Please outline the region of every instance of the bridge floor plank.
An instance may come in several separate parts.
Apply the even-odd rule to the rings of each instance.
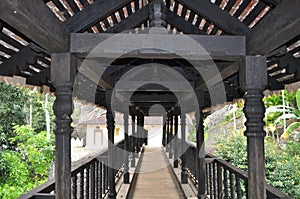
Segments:
[[[161,199],[165,198],[180,199],[186,198],[185,197],[177,180],[173,173],[170,171],[170,167],[169,162],[165,154],[164,155],[165,151],[160,147],[145,147],[139,167],[137,170],[137,175],[132,185],[132,188],[127,198],[132,199],[150,199],[157,198]]]

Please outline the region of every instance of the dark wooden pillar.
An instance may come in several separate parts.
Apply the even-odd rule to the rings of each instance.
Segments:
[[[176,114],[174,117],[174,143],[173,149],[174,147],[174,168],[178,168],[178,157],[179,149],[178,151],[179,146],[178,139],[178,117]]]
[[[166,115],[164,113],[163,118],[163,125],[162,140],[162,144],[165,148],[166,146],[166,133],[167,119]]]
[[[167,126],[166,131],[166,140],[167,138],[166,142],[167,140],[166,147],[166,151],[169,152],[170,152],[170,114],[168,111],[167,116],[167,121],[166,128]]]
[[[72,121],[71,116],[73,109],[72,93],[73,83],[75,76],[76,61],[74,57],[69,53],[58,53],[50,55],[52,59],[51,64],[51,79],[55,87],[55,93],[56,99],[53,107],[54,113],[56,117],[55,122],[56,126],[54,130],[55,136],[55,154],[56,158],[55,165],[55,182],[56,199],[70,199],[71,197],[71,144],[70,142],[73,129],[70,125]]]
[[[181,152],[182,150],[181,161],[182,161],[181,164],[182,169],[181,176],[181,183],[183,184],[187,184],[188,182],[187,175],[186,158],[186,154],[187,153],[183,152],[186,146],[186,139],[185,141],[186,134],[185,130],[186,126],[186,117],[184,113],[182,113],[181,116]]]
[[[245,136],[247,136],[248,169],[248,199],[266,198],[265,171],[264,148],[264,142],[265,132],[263,129],[264,123],[263,121],[265,109],[262,100],[263,96],[262,92],[267,84],[267,73],[266,58],[263,56],[246,56],[244,64],[240,70],[240,80],[242,85],[246,92],[245,97],[245,101],[246,99],[244,110],[247,120],[245,124],[246,126]]]
[[[198,110],[196,114],[197,123],[198,125],[196,137],[196,157],[196,167],[198,183],[198,192],[197,197],[200,199],[204,199],[206,198],[205,187],[205,151],[204,134],[203,115],[202,108],[204,104],[204,93],[199,91],[197,93],[196,91],[197,98],[197,102]]]
[[[111,199],[115,199],[117,194],[116,192],[115,183],[115,162],[116,150],[114,144],[114,137],[115,123],[111,105],[112,92],[111,90],[107,90],[106,92],[105,90],[106,104],[107,111],[106,116],[107,121],[108,139],[108,182],[109,188],[108,197]]]
[[[131,160],[131,167],[135,167],[136,161],[135,161],[137,149],[136,148],[137,143],[136,140],[135,125],[135,115],[132,115],[132,141],[131,145],[132,149]]]
[[[140,109],[138,116],[138,122],[137,126],[139,127],[137,127],[138,133],[138,142],[139,140],[138,144],[139,142],[138,146],[138,150],[141,151],[141,148],[143,144],[143,114],[141,110]]]
[[[170,123],[169,136],[169,140],[170,138],[169,143],[169,149],[170,147],[169,154],[169,158],[171,159],[173,156],[173,112],[171,109],[170,116]]]
[[[128,131],[128,113],[125,112],[124,115],[124,131],[125,137],[124,154],[124,183],[127,184],[129,183],[129,146],[130,142],[129,144]]]

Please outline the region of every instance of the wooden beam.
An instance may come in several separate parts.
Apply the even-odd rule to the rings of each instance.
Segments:
[[[43,2],[39,0],[1,0],[0,9],[0,18],[5,22],[10,25],[47,51],[52,52],[67,52],[69,49],[69,39],[70,33],[67,29]]]
[[[206,33],[187,21],[186,20],[175,13],[166,8],[165,15],[166,16],[162,18],[167,22],[167,23],[175,27],[181,31],[185,34],[193,34],[206,35]]]
[[[137,27],[149,19],[149,5],[145,5],[147,6],[141,7],[143,8],[136,11],[136,12],[131,15],[120,22],[121,23],[116,24],[112,27],[105,31],[105,33],[121,33],[121,32],[133,29]]]
[[[108,1],[101,0],[97,1],[96,1],[88,6],[65,21],[65,25],[68,27],[71,32],[82,32],[96,23],[100,21],[114,13],[131,2],[133,0],[112,0]]]
[[[102,57],[115,58],[125,54],[128,57],[168,59],[180,58],[179,55],[184,57],[185,59],[196,60],[216,58],[219,59],[233,59],[235,60],[245,55],[245,38],[242,36],[215,36],[193,35],[188,36],[184,35],[158,34],[88,34],[90,33],[80,34],[73,33],[71,36],[71,52],[83,57],[88,55],[90,58],[95,57]],[[101,41],[103,44],[105,49],[101,49]],[[102,51],[98,53],[97,49]]]
[[[234,35],[246,35],[249,31],[250,29],[244,24],[236,18],[231,16],[229,13],[223,11],[221,8],[207,0],[177,0],[177,1],[196,13],[212,22],[218,27],[222,30],[229,34]]]
[[[247,40],[247,54],[266,54],[276,49],[290,40],[299,35],[300,31],[300,2],[297,0],[291,0],[287,3],[286,1],[282,1],[269,13],[254,27],[252,32],[248,35]]]

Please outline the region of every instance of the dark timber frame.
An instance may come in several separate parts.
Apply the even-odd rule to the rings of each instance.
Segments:
[[[165,0],[152,0],[147,1],[126,0],[96,1],[90,5],[86,0],[77,1],[71,0],[53,0],[56,11],[51,10],[48,0],[1,0],[0,9],[0,74],[7,76],[19,75],[25,78],[28,85],[49,86],[56,96],[54,107],[56,128],[54,130],[56,140],[55,197],[59,199],[71,199],[71,172],[70,145],[71,133],[73,132],[71,115],[73,111],[72,96],[107,108],[107,125],[109,141],[108,160],[109,189],[108,198],[116,198],[115,177],[116,149],[114,143],[114,125],[113,108],[124,113],[125,129],[125,151],[131,150],[131,154],[125,153],[125,169],[124,182],[129,184],[128,167],[130,156],[132,168],[136,164],[135,160],[147,138],[144,127],[145,119],[152,105],[157,104],[163,106],[167,113],[163,115],[163,128],[162,145],[166,147],[170,157],[174,154],[174,167],[178,167],[179,151],[181,155],[181,183],[187,183],[186,153],[182,153],[186,145],[186,113],[197,110],[197,154],[196,161],[198,184],[198,198],[205,198],[206,194],[205,186],[203,108],[214,106],[211,101],[206,83],[201,76],[206,77],[212,87],[223,81],[228,102],[243,95],[246,101],[244,111],[247,118],[245,135],[247,139],[249,181],[248,186],[248,197],[253,199],[266,197],[264,165],[264,140],[263,121],[264,107],[261,100],[265,89],[281,89],[285,85],[300,80],[299,58],[295,55],[300,53],[300,47],[293,47],[300,39],[300,4],[298,0],[283,1],[271,0],[261,0],[243,17],[252,1],[244,0],[233,15],[229,14],[235,2],[230,0],[224,9],[220,8],[222,0],[217,0],[213,3],[205,0]],[[131,85],[125,85],[119,96],[114,96],[112,91],[122,76],[131,69],[146,63],[158,63],[171,67],[187,79],[194,89],[196,96],[191,92],[182,91],[181,82],[174,79],[167,83],[179,86],[174,91],[151,84],[141,86],[136,90],[131,99],[127,99],[121,94],[127,92]],[[186,59],[194,60],[203,67],[210,67],[207,61],[207,54],[214,61],[221,77],[219,80],[216,74],[200,73]],[[118,47],[107,48],[102,56],[92,51],[99,43],[115,37],[121,31],[130,31],[130,34],[122,33],[120,39],[114,40]],[[190,38],[203,46],[207,53],[200,54],[189,46],[177,45],[187,37],[178,33],[189,34]],[[86,74],[97,78],[90,78],[78,73],[79,66],[88,54]],[[154,31],[150,34],[146,34],[141,30],[148,28],[165,28],[167,31]],[[131,48],[147,47],[152,50],[137,50],[126,52],[128,43],[132,44]],[[176,50],[171,53],[156,49],[162,46],[169,46]],[[128,137],[128,118],[130,114],[132,118],[132,134]],[[179,114],[181,118],[181,140],[178,144],[178,118]],[[88,90],[73,91],[74,87],[79,85]],[[87,94],[89,89],[95,90],[95,96],[91,97]],[[111,107],[111,99],[116,98],[116,107]],[[192,105],[192,97],[196,97],[198,104]],[[124,110],[124,102],[128,102],[129,110]],[[263,17],[258,17],[262,10],[266,10]],[[127,57],[117,56],[125,52]],[[180,101],[176,96],[184,96]],[[98,78],[99,72],[103,72],[102,76]],[[76,75],[78,84],[74,84]],[[76,6],[79,1],[82,7]],[[256,21],[253,28],[250,24]],[[171,134],[174,125],[174,136]],[[137,81],[131,84],[141,84]],[[155,112],[159,117],[161,112]],[[68,8],[62,4],[69,4]],[[140,31],[141,34],[132,34]],[[117,12],[120,19],[115,16]],[[10,31],[10,35],[4,31]]]

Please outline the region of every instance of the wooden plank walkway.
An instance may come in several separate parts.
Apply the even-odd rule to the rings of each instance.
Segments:
[[[144,152],[142,155],[141,163],[137,169],[133,183],[129,194],[127,198],[132,199],[150,199],[157,198],[162,199],[164,198],[181,199],[185,198],[184,194],[181,189],[180,185],[170,168],[169,162],[165,154],[164,155],[165,151],[160,147],[157,148],[153,147],[145,147]]]

